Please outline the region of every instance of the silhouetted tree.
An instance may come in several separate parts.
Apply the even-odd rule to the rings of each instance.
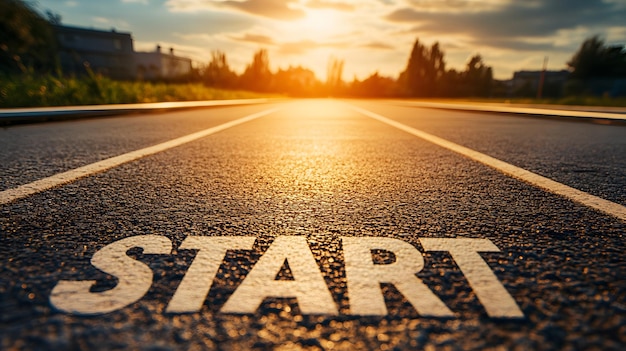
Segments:
[[[270,70],[268,53],[266,49],[261,49],[254,54],[253,61],[248,66],[240,78],[240,84],[242,88],[249,90],[261,92],[265,92],[269,91],[272,85],[272,74]]]
[[[412,96],[434,96],[440,94],[440,86],[445,73],[445,67],[444,54],[441,50],[437,42],[432,45],[430,49],[421,44],[418,38],[414,44],[406,69],[401,74],[399,78],[399,83],[407,95]]]
[[[9,73],[24,72],[29,69],[37,71],[46,71],[53,70],[56,65],[56,40],[51,25],[25,2],[18,0],[0,0],[0,72]]]
[[[211,55],[211,60],[207,66],[203,69],[202,76],[204,83],[209,86],[224,88],[235,88],[237,77],[236,73],[231,70],[227,61],[226,54],[220,51],[213,51]]]
[[[593,78],[609,78],[626,77],[626,50],[621,46],[606,46],[603,40],[596,36],[594,36],[585,40],[579,49],[570,60],[567,64],[572,71],[572,78],[582,80],[587,80]]]
[[[378,72],[375,72],[367,78],[362,81],[356,79],[350,84],[349,94],[353,96],[366,97],[390,97],[398,95],[396,80],[388,77],[380,76]]]
[[[440,50],[439,43],[435,42],[432,46],[430,50],[429,70],[427,72],[429,81],[432,85],[433,90],[434,94],[439,95],[441,94],[440,87],[442,80],[445,75],[446,70],[445,69],[444,52]]]
[[[331,57],[329,60],[327,70],[327,79],[326,84],[329,94],[333,95],[340,94],[343,86],[342,74],[343,76],[344,61]]]
[[[459,97],[464,96],[467,94],[466,90],[464,86],[464,76],[463,72],[459,72],[455,69],[451,69],[446,71],[443,78],[440,91],[442,96],[451,97]]]
[[[467,64],[466,70],[464,73],[464,82],[467,89],[466,93],[470,96],[489,96],[490,94],[493,78],[492,68],[484,64],[481,56],[477,54],[471,57]]]
[[[62,25],[62,16],[59,14],[50,10],[47,10],[46,13],[47,20],[50,24],[55,25]]]
[[[274,75],[274,85],[272,90],[281,93],[286,94],[291,96],[304,97],[318,96],[320,93],[321,84],[317,79],[313,71],[299,66],[295,67],[290,67],[285,70],[281,69]]]

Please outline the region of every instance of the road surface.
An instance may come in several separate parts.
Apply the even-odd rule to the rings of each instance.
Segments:
[[[623,350],[626,346],[626,127],[486,113],[438,110],[381,102],[341,100],[302,100],[7,127],[0,130],[0,349],[130,349],[153,350],[185,349],[366,350],[461,349],[586,349]]]

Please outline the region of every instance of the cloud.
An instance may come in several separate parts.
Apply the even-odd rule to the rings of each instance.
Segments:
[[[323,48],[337,48],[344,49],[351,46],[355,46],[353,43],[346,41],[321,40],[317,39],[306,38],[291,40],[284,40],[283,36],[278,32],[267,31],[260,27],[255,27],[244,32],[238,32],[224,33],[213,36],[203,36],[207,41],[224,40],[232,43],[237,42],[242,42],[263,47],[270,47],[272,51],[285,56],[296,56],[308,53],[308,52]]]
[[[626,39],[626,26],[618,26],[614,27],[609,27],[606,33],[608,42],[615,41],[624,40],[625,37]]]
[[[502,49],[518,51],[548,51],[554,49],[554,44],[547,42],[535,42],[522,39],[517,40],[513,40],[504,38],[497,37],[495,38],[476,38],[471,41],[471,44],[478,46],[479,45],[492,47]]]
[[[92,17],[93,21],[97,23],[103,24],[107,24],[111,21],[110,20],[104,17]]]
[[[513,1],[511,0],[475,0],[471,1],[463,0],[407,0],[412,6],[412,8],[418,8],[422,11],[429,12],[442,12],[463,13],[465,14],[473,12],[480,12],[494,10],[502,7]],[[527,0],[526,4],[533,2]]]
[[[341,11],[351,12],[355,10],[355,6],[351,4],[343,2],[337,2],[322,0],[311,0],[306,3],[306,7],[313,9],[330,9],[334,10]]]
[[[230,36],[230,38],[239,41],[249,42],[264,45],[274,45],[276,44],[272,38],[268,36],[265,35],[255,34],[246,33],[240,36]]]
[[[393,11],[385,17],[389,22],[398,23],[415,24],[413,31],[418,33],[439,34],[462,34],[471,38],[475,41],[495,47],[507,47],[513,49],[542,50],[551,47],[550,43],[533,44],[528,38],[545,38],[558,35],[559,31],[581,27],[593,28],[599,24],[606,26],[622,26],[626,17],[626,7],[615,1],[565,0],[533,0],[524,2],[502,2],[490,1],[492,8],[483,11],[466,13],[454,10],[446,11],[441,7],[436,11],[414,7],[406,7]],[[418,3],[435,5],[433,0],[410,0],[414,5]],[[456,0],[447,0],[443,3],[470,3]]]
[[[382,42],[371,42],[364,44],[360,45],[360,47],[372,49],[387,50],[391,50],[395,49],[393,46]]]
[[[214,0],[167,0],[166,5],[171,11],[178,12],[191,12],[203,10],[213,10],[217,8],[225,8],[232,9],[253,15],[280,20],[296,20],[305,17],[306,14],[304,10],[294,7],[293,4],[299,4],[294,1],[272,0],[247,0],[243,1],[233,0],[220,1]]]
[[[267,17],[282,20],[296,20],[305,17],[305,11],[298,9],[294,9],[289,6],[290,2],[281,0],[249,0],[245,1],[226,1],[218,2],[219,5],[230,7],[255,15]]]
[[[300,55],[318,46],[318,43],[311,40],[301,40],[301,41],[285,43],[281,44],[281,45],[278,51],[280,54],[289,55]]]
[[[146,5],[150,2],[147,0],[120,0],[124,3],[138,3]]]
[[[278,53],[284,55],[301,55],[307,53],[308,51],[315,50],[321,48],[344,48],[349,44],[341,42],[319,42],[306,39],[308,40],[303,40],[291,42],[281,43],[279,46]]]

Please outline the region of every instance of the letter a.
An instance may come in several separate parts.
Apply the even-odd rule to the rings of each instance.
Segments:
[[[226,313],[254,313],[266,297],[296,298],[302,314],[316,314],[337,315],[338,311],[335,304],[306,241],[304,236],[278,236],[265,253],[255,265],[220,311]],[[274,280],[284,263],[286,259],[295,280]]]

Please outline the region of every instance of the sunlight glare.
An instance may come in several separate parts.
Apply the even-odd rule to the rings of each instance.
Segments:
[[[306,17],[298,21],[298,30],[302,33],[311,37],[311,39],[317,40],[328,39],[335,35],[339,34],[339,33],[343,27],[338,14],[334,11],[315,9],[308,9],[306,12]]]

